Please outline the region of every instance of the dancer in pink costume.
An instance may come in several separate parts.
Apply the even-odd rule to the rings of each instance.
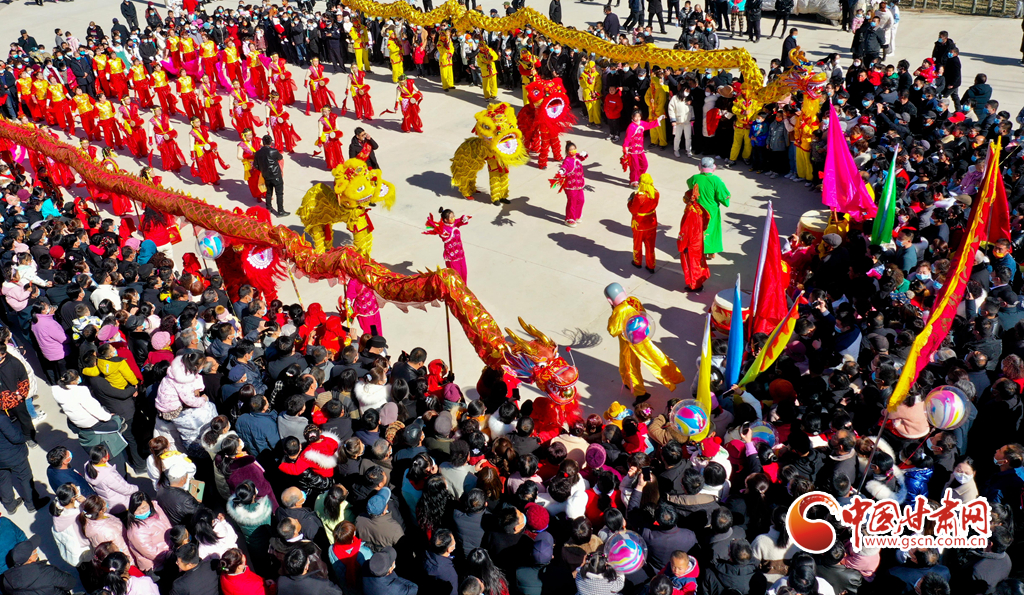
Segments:
[[[362,333],[373,335],[382,335],[383,331],[379,307],[375,293],[356,278],[349,278],[346,289],[346,298],[350,304],[351,312],[358,320]]]
[[[584,170],[582,162],[589,156],[586,152],[579,152],[575,144],[567,140],[565,148],[565,158],[555,178],[549,180],[553,186],[560,186],[561,190],[565,192],[567,200],[565,216],[565,224],[570,227],[575,227],[581,219],[585,199],[584,192],[585,183]]]
[[[644,135],[645,131],[662,125],[664,115],[660,116],[653,122],[643,121],[641,111],[637,110],[632,113],[632,120],[627,129],[624,140],[623,149],[624,153],[621,162],[624,171],[629,169],[631,186],[636,187],[639,182],[639,177],[648,170],[648,164],[644,147]]]
[[[438,235],[444,243],[443,257],[448,268],[454,269],[465,282],[467,278],[467,270],[465,256],[462,244],[460,228],[468,223],[470,217],[465,215],[456,219],[453,210],[441,208],[439,209],[440,219],[435,221],[433,214],[428,215],[426,225],[427,229],[423,233],[427,235]]]

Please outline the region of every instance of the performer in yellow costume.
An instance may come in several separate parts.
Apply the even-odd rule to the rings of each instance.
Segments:
[[[359,19],[355,19],[349,32],[352,42],[355,59],[356,68],[361,71],[366,72],[370,72],[368,32]]]
[[[619,340],[620,357],[619,362],[619,370],[623,385],[630,386],[638,404],[650,398],[650,394],[646,391],[641,373],[641,362],[654,372],[656,378],[671,391],[685,379],[676,364],[651,342],[649,334],[649,325],[643,305],[637,298],[628,296],[619,283],[612,283],[605,288],[604,292],[613,310],[608,322],[608,332]]]
[[[588,116],[589,123],[600,125],[601,121],[602,101],[601,103],[602,84],[600,75],[593,60],[589,60],[580,76],[580,84],[581,94],[585,104]]]
[[[527,89],[528,85],[536,80],[538,75],[537,70],[539,62],[529,49],[525,48],[520,50],[518,69],[521,76],[521,81],[524,106],[530,103]],[[599,84],[601,79],[598,79]]]
[[[477,64],[482,78],[483,94],[485,99],[497,99],[497,69],[496,65],[498,58],[497,52],[482,43],[477,56]]]
[[[333,248],[333,222],[344,222],[353,237],[354,248],[361,254],[369,258],[372,247],[374,227],[368,213],[370,203],[381,203],[389,211],[394,204],[396,198],[394,185],[384,180],[379,169],[371,169],[362,159],[354,158],[346,161],[331,171],[335,184],[317,184],[307,191],[297,212],[307,232],[312,239],[315,253],[321,253]]]
[[[448,89],[454,88],[453,75],[453,63],[454,47],[448,31],[441,31],[437,45],[439,61],[440,76],[443,88],[447,93]]]
[[[497,103],[476,114],[476,123],[473,131],[476,136],[468,138],[459,146],[452,160],[451,171],[451,185],[459,189],[464,197],[471,200],[477,191],[476,182],[477,173],[486,165],[488,170],[492,204],[509,203],[508,177],[509,167],[524,164],[530,159],[513,109],[508,103]]]
[[[649,130],[651,144],[662,147],[667,147],[668,141],[665,127],[658,119],[666,117],[669,91],[667,86],[662,79],[663,71],[655,68],[651,78],[651,83],[644,98],[648,108],[648,122],[654,122],[659,124]]]
[[[402,50],[401,46],[397,38],[395,31],[393,29],[388,31],[387,38],[387,44],[392,74],[392,79],[393,83],[397,83],[399,79],[404,73],[404,66]]]

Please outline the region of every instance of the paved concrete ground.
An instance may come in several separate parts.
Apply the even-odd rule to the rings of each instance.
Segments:
[[[672,158],[671,150],[650,152],[650,170],[662,195],[656,274],[631,267],[631,238],[626,200],[631,192],[618,162],[622,149],[606,140],[606,133],[580,125],[567,136],[591,156],[587,163],[588,194],[582,223],[574,230],[563,225],[564,198],[550,189],[547,180],[557,168],[541,171],[532,163],[511,172],[511,205],[493,207],[484,195],[469,203],[449,187],[449,158],[470,131],[474,113],[485,107],[479,88],[462,86],[450,94],[440,93],[437,79],[423,80],[425,134],[401,134],[398,117],[391,115],[364,125],[381,145],[378,155],[385,177],[397,185],[398,201],[392,212],[374,210],[375,238],[373,257],[402,273],[443,266],[441,241],[421,234],[426,216],[443,206],[474,217],[463,231],[470,286],[500,325],[514,327],[519,315],[563,345],[573,343],[584,409],[601,412],[614,400],[630,400],[618,380],[616,343],[605,334],[609,307],[602,295],[603,286],[617,281],[645,303],[659,325],[654,341],[678,362],[688,381],[675,394],[689,394],[705,313],[716,292],[732,286],[739,272],[747,289],[752,282],[765,203],[773,200],[781,234],[792,233],[802,212],[820,206],[820,198],[800,184],[749,174],[744,166],[720,173],[733,194],[732,206],[724,211],[726,252],[711,263],[712,276],[702,294],[684,294],[675,239],[683,210],[681,198],[687,178],[697,172],[694,160]],[[998,98],[1016,115],[1024,88],[1018,64],[1019,23],[1013,20],[908,11],[904,11],[894,59],[907,58],[915,66],[929,54],[938,30],[947,29],[960,46],[966,82],[978,72],[986,72]],[[0,8],[0,40],[12,41],[23,27],[43,43],[52,43],[52,27],[61,26],[82,37],[90,19],[109,30],[111,17],[120,17],[116,0],[83,0],[40,7],[20,1]],[[447,357],[444,309],[411,310],[407,315],[390,304],[382,310],[384,329],[393,353],[422,345],[432,357]],[[316,120],[293,109],[292,117],[303,140],[297,154],[285,158],[286,206],[293,213],[310,183],[330,180],[322,159],[311,156]],[[228,207],[253,204],[232,151],[238,139],[231,129],[218,135],[226,160],[233,164],[220,191],[195,184],[190,177],[165,176],[165,183]],[[836,50],[848,66],[851,35],[799,16],[791,21],[808,56],[816,59]],[[40,426],[40,446],[30,456],[42,482],[45,450],[71,439],[45,384],[41,382],[41,404],[51,414]],[[473,387],[482,366],[457,325],[452,334],[454,369],[461,385]],[[388,72],[377,67],[369,79],[377,113],[391,107],[395,89]],[[602,17],[600,4],[563,2],[564,23],[582,27]],[[782,52],[780,37],[755,44],[723,35],[723,45],[747,47],[763,66]],[[303,303],[319,302],[333,312],[340,289],[299,280]],[[23,509],[12,517],[24,529],[48,535],[51,524],[46,512],[32,520]],[[656,409],[670,396],[661,386],[651,387]],[[518,89],[499,96],[519,108],[522,99]],[[669,26],[669,35],[658,37],[659,45],[671,45],[680,29]],[[121,166],[136,173],[143,164],[121,155]],[[280,290],[286,303],[296,298],[287,281]],[[337,96],[344,96],[343,77],[331,78]],[[357,124],[349,114],[342,122],[347,136]],[[283,223],[301,231],[298,216],[290,215]],[[766,16],[761,29],[767,35],[773,22]],[[51,560],[59,559],[51,544],[46,549]],[[501,5],[494,0],[484,3],[485,10]],[[187,126],[179,119],[176,127],[184,134]],[[545,13],[548,4],[530,2]],[[77,466],[85,458],[76,447]],[[136,2],[141,17],[146,3]]]

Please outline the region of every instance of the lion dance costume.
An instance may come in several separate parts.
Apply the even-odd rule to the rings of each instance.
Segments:
[[[650,336],[650,327],[645,310],[641,302],[635,297],[627,296],[620,284],[612,283],[605,288],[604,293],[612,307],[612,313],[608,322],[608,333],[619,339],[620,358],[619,363],[619,372],[624,385],[631,387],[633,395],[642,401],[649,395],[645,389],[640,367],[642,363],[652,370],[659,381],[671,391],[680,383],[685,380],[677,365],[652,343]]]
[[[538,166],[542,169],[547,167],[549,150],[554,161],[562,161],[562,156],[559,135],[569,130],[576,122],[576,118],[569,107],[569,99],[565,89],[560,80],[537,80],[527,86],[528,103],[520,110],[518,117],[528,151],[538,154]]]
[[[354,158],[346,161],[331,171],[335,181],[333,188],[323,183],[313,186],[306,194],[297,213],[307,232],[312,238],[315,252],[322,253],[333,246],[333,222],[344,222],[352,235],[355,248],[359,253],[369,258],[372,247],[373,226],[368,214],[367,202],[381,202],[388,211],[395,203],[395,190],[393,185],[383,179],[380,170],[370,169],[362,159]]]
[[[459,146],[452,160],[452,186],[457,187],[465,198],[472,200],[472,195],[477,191],[476,176],[486,163],[488,169],[491,197],[493,203],[508,199],[508,173],[510,167],[525,164],[529,159],[513,108],[508,103],[498,103],[475,115],[476,123],[473,129],[475,136],[467,139]]]

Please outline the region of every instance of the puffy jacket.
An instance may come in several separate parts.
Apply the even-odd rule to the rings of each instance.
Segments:
[[[674,95],[668,103],[668,116],[670,121],[674,123],[688,124],[693,120],[693,108],[677,95]]]
[[[95,478],[89,476],[88,469],[85,475],[86,480],[95,491],[100,496],[106,501],[110,512],[117,513],[125,511],[128,505],[130,496],[138,490],[136,486],[127,482],[120,474],[114,466],[110,465],[94,466],[96,474]]]
[[[32,324],[31,329],[44,358],[50,361],[59,361],[67,358],[67,336],[63,328],[55,319],[53,314],[38,314],[36,322]]]
[[[55,384],[52,388],[52,395],[67,417],[69,422],[82,429],[89,429],[97,424],[111,419],[113,414],[105,409],[92,395],[89,389],[82,385],[72,385],[65,388]]]
[[[17,544],[27,540],[25,533],[7,517],[0,517],[0,572],[7,571],[7,555]]]
[[[83,374],[90,376],[102,375],[114,387],[118,389],[125,389],[129,384],[136,385],[139,383],[139,379],[125,359],[121,357],[116,357],[109,359],[99,359],[95,367],[83,369]]]
[[[84,528],[84,534],[93,548],[101,544],[109,541],[114,543],[121,552],[125,553],[134,564],[134,554],[130,549],[123,537],[124,529],[123,524],[115,517],[108,514],[98,519],[93,520],[87,519]]]
[[[227,504],[226,509],[228,514],[237,524],[247,542],[251,540],[252,536],[262,527],[269,527],[273,507],[269,497],[265,496],[257,499],[252,505],[243,505],[232,495]]]
[[[160,505],[154,502],[152,506],[152,513],[147,519],[140,521],[130,521],[126,536],[129,547],[136,560],[136,564],[140,570],[147,572],[154,569],[159,571],[163,566],[166,558],[170,552],[171,543],[167,536],[172,526]]]
[[[266,180],[273,181],[282,180],[282,172],[280,166],[280,162],[283,158],[282,154],[272,146],[266,146],[257,150],[254,156],[254,168],[261,173]]]
[[[61,508],[61,514],[53,517],[53,526],[51,531],[62,559],[72,566],[76,566],[82,562],[92,558],[92,547],[84,534],[78,521],[79,509],[76,501],[72,508]]]
[[[77,578],[68,573],[54,567],[45,562],[35,562],[10,569],[3,574],[0,589],[5,593],[21,595],[55,595],[69,592],[77,585]]]
[[[172,362],[158,388],[155,401],[155,406],[157,410],[163,413],[171,412],[182,407],[194,408],[200,407],[206,403],[206,399],[196,396],[196,391],[204,390],[204,384],[201,375],[187,372],[181,356],[177,356]]]
[[[299,475],[307,469],[327,478],[332,478],[338,463],[337,453],[340,443],[338,436],[326,430],[317,441],[307,446],[301,453],[295,462],[282,461],[279,467],[282,471],[290,475]]]

